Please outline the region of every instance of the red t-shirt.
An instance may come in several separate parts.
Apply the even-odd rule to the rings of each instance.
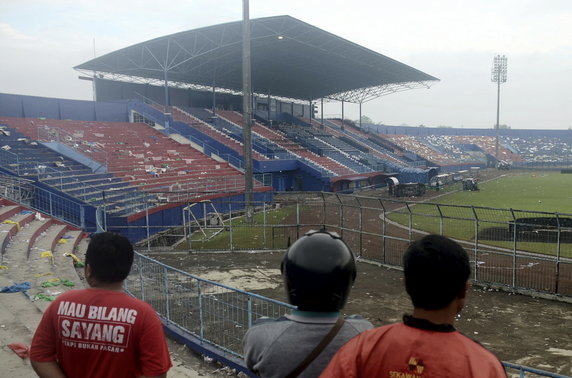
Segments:
[[[335,377],[346,378],[369,377],[408,378],[456,377],[506,377],[506,373],[499,360],[490,352],[478,343],[458,332],[451,326],[449,330],[430,330],[406,325],[402,323],[397,323],[364,332],[353,338],[338,351],[320,377]]]
[[[45,312],[33,338],[30,354],[30,360],[41,362],[57,361],[67,378],[80,377],[122,377],[157,376],[167,372],[172,365],[161,322],[152,307],[148,304],[121,292],[98,289],[71,290],[59,295]]]

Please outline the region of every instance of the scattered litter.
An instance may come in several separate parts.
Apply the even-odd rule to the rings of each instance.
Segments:
[[[7,270],[9,269],[8,266],[4,265],[0,265],[0,270]]]
[[[55,287],[61,285],[63,285],[67,287],[71,287],[75,286],[75,283],[70,280],[66,279],[53,278],[46,281],[42,282],[41,286],[44,288]]]
[[[75,255],[71,253],[64,253],[65,258],[66,257],[70,257],[73,259],[74,263],[74,267],[79,268],[84,267],[84,263]]]
[[[61,282],[64,286],[69,287],[74,287],[75,285],[75,283],[67,279],[63,279],[62,281],[61,279]]]
[[[40,277],[52,275],[52,273],[50,272],[46,272],[44,273],[40,273],[34,274],[34,277]]]
[[[51,301],[55,300],[56,297],[52,295],[36,294],[33,298],[34,301],[39,300],[48,301],[52,302]]]
[[[20,224],[17,222],[10,220],[4,220],[3,223],[6,224],[14,224],[17,226],[17,230],[19,233],[20,229]]]
[[[9,286],[6,286],[0,289],[0,293],[7,293],[24,292],[30,289],[32,285],[30,282],[24,282]]]
[[[29,350],[30,350],[29,346],[23,343],[14,343],[6,345],[13,351],[17,354],[20,358],[25,359],[29,357]]]
[[[44,288],[59,286],[61,283],[60,279],[56,278],[55,278],[53,279],[52,279],[42,282],[41,286]]]
[[[41,258],[50,258],[52,266],[53,264],[54,266],[54,257],[51,251],[43,251],[45,252],[41,252],[40,255]]]

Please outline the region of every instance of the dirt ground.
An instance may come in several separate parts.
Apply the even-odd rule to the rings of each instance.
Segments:
[[[468,298],[466,307],[461,314],[456,325],[460,331],[480,342],[496,354],[501,360],[565,375],[572,375],[572,304],[513,294],[485,288],[473,287]],[[280,300],[286,300],[279,269],[283,253],[249,253],[236,252],[227,254],[198,253],[192,254],[156,254],[151,256],[170,265],[201,277],[213,279],[231,286]],[[402,315],[412,310],[404,289],[401,271],[361,262],[358,266],[358,276],[344,314],[360,314],[377,326],[399,321]]]

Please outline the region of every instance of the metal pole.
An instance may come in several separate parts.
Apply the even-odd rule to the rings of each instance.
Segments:
[[[341,120],[341,130],[344,130],[344,102],[342,99],[341,103],[342,107]]]
[[[169,101],[168,95],[169,97],[168,90],[168,72],[166,67],[165,66],[164,73],[164,89],[165,95],[164,112],[165,114],[169,113],[168,109]]]
[[[216,89],[214,84],[213,82],[212,93],[212,123],[215,124],[216,110]]]
[[[164,112],[165,116],[165,127],[167,131],[167,133],[171,133],[169,131],[170,129],[168,116],[169,112],[168,106],[169,106],[168,82],[168,78],[167,69],[165,66],[164,72],[164,76],[165,96]]]
[[[499,125],[500,105],[500,86],[501,82],[500,80],[500,76],[499,74],[499,79],[497,82],[497,107],[496,124],[496,128],[495,149],[495,157],[498,164],[499,158]]]
[[[323,104],[323,98],[321,98],[321,125],[323,129],[324,126],[324,121]]]
[[[170,307],[170,299],[169,284],[168,271],[167,267],[163,267],[163,281],[164,289],[163,293],[165,300],[165,314],[167,321],[171,322],[170,312],[171,314]]]
[[[245,187],[246,223],[253,223],[253,211],[252,207],[253,195],[253,177],[252,154],[251,125],[252,102],[251,101],[251,79],[250,34],[249,7],[249,0],[243,0],[243,23],[242,27],[243,35],[242,46],[243,44],[242,65],[243,89],[243,113],[244,155]]]
[[[269,123],[271,120],[271,107],[270,109],[271,103],[271,99],[270,92],[268,92],[267,98],[268,108],[267,112],[267,116]]]
[[[359,127],[361,131],[362,129],[362,103],[360,100],[359,105]]]
[[[145,211],[146,227],[146,231],[147,247],[147,251],[150,251],[150,235],[149,214],[148,209],[149,207],[147,202],[145,205]]]

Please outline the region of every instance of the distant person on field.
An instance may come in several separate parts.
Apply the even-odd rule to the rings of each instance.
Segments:
[[[58,296],[45,312],[33,338],[30,356],[33,368],[40,377],[166,377],[166,373],[172,365],[161,323],[153,308],[148,304],[132,297],[123,292],[123,283],[128,275],[132,265],[134,253],[131,243],[125,238],[116,234],[106,232],[94,235],[89,244],[86,253],[85,277],[90,288],[69,291]]]
[[[247,365],[250,370],[262,377],[317,377],[328,363],[335,352],[347,341],[364,330],[372,328],[372,324],[359,316],[354,316],[344,319],[340,312],[346,302],[348,295],[356,277],[356,264],[352,252],[337,234],[322,230],[309,232],[290,246],[283,259],[281,269],[289,301],[298,308],[291,313],[278,319],[262,318],[248,330],[243,340],[244,356]]]
[[[505,371],[500,361],[490,352],[477,342],[456,331],[454,325],[456,315],[462,310],[469,285],[470,267],[467,253],[459,244],[445,237],[436,235],[428,235],[410,245],[404,256],[404,271],[406,291],[411,298],[414,308],[412,315],[405,315],[402,323],[392,324],[364,332],[351,340],[340,349],[321,376],[326,377],[501,377],[506,377]]]

